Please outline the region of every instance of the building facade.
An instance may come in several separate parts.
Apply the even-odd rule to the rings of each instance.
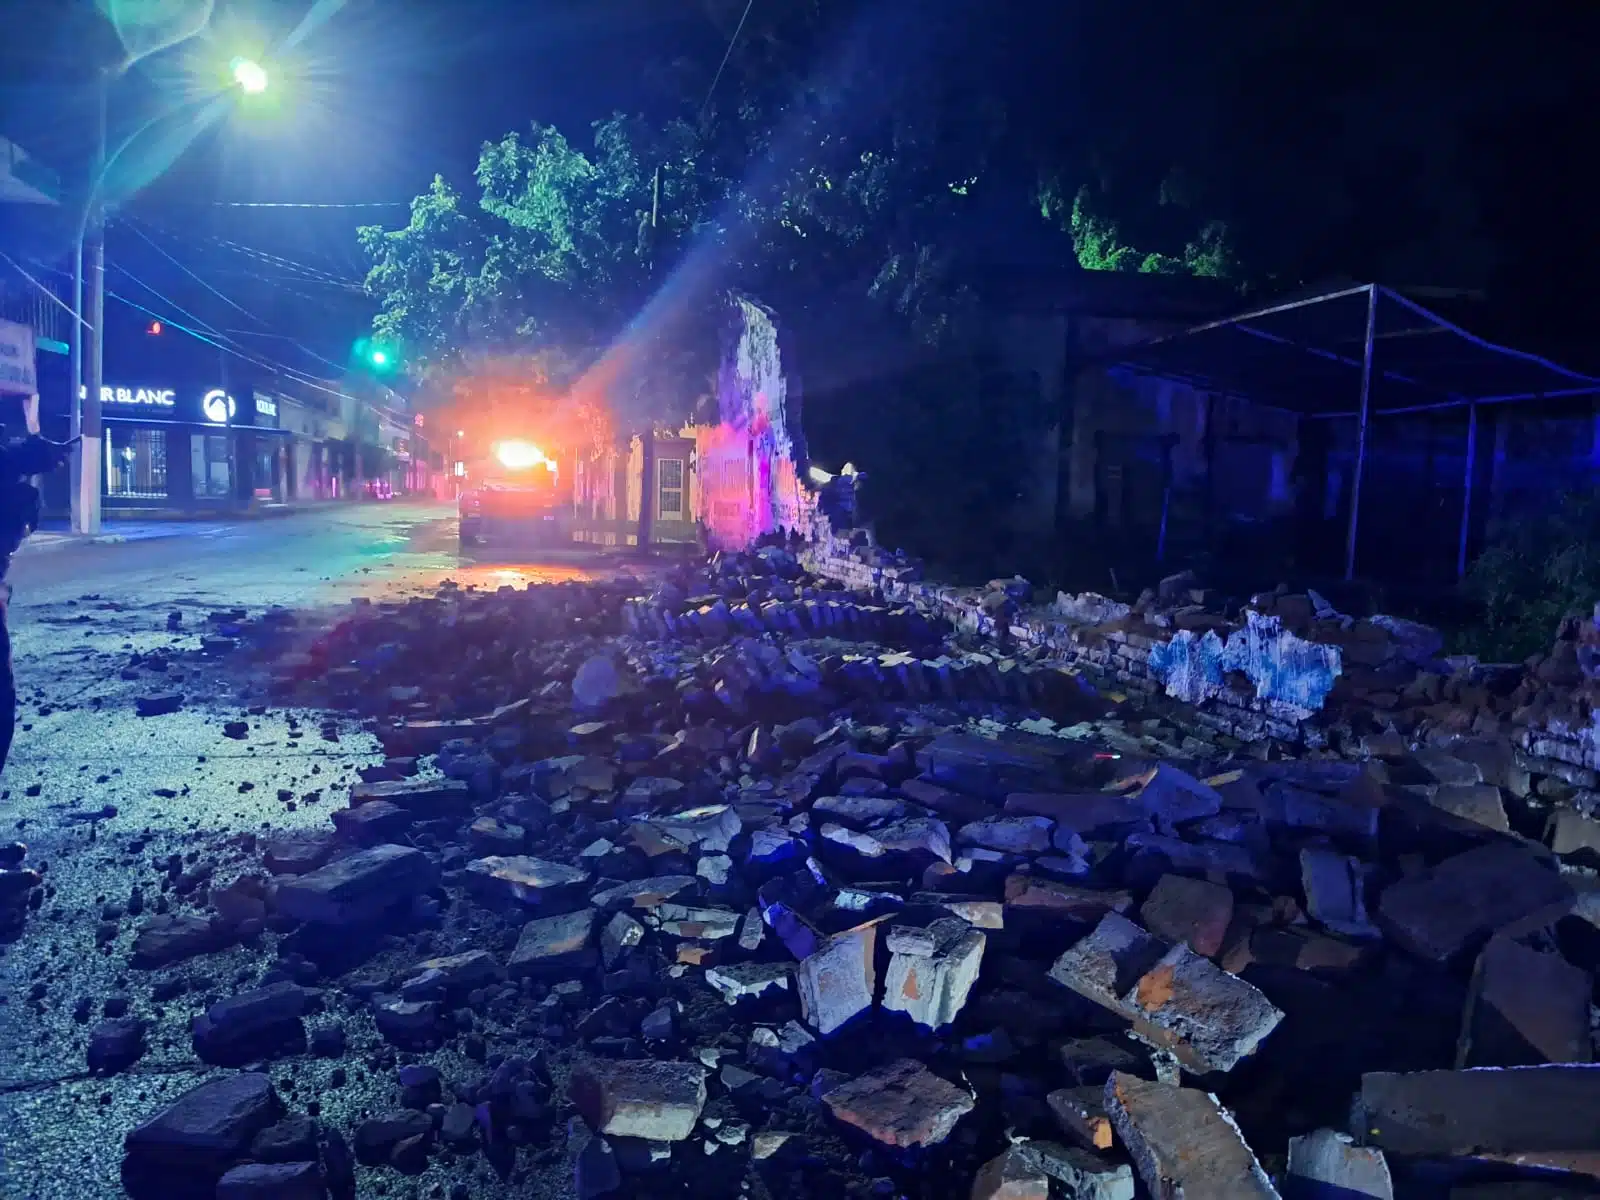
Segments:
[[[101,472],[105,511],[223,511],[284,500],[282,465],[285,432],[278,426],[278,404],[272,395],[249,387],[231,390],[210,379],[114,379],[100,389],[104,432]],[[40,428],[45,437],[68,437],[72,415],[52,388],[41,403]],[[67,499],[62,479],[46,492],[47,507],[65,509]]]

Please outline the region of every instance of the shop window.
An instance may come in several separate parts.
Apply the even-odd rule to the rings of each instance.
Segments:
[[[105,435],[107,470],[107,495],[111,497],[138,499],[167,499],[167,448],[165,431],[148,429],[124,429],[107,425]]]
[[[230,438],[225,434],[196,434],[190,438],[194,496],[198,499],[224,499],[232,494],[232,473]]]
[[[685,520],[685,497],[684,488],[685,460],[676,457],[658,460],[658,512],[661,520]]]
[[[276,499],[278,495],[279,476],[277,462],[277,448],[271,446],[257,447],[254,483],[257,499]]]

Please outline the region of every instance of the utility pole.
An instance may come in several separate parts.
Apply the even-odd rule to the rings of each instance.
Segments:
[[[103,179],[106,164],[108,71],[101,67],[96,74],[96,137],[84,213],[75,254],[74,301],[79,320],[74,336],[74,385],[72,435],[80,438],[71,465],[71,522],[74,533],[96,536],[101,530],[102,450],[101,388],[103,384],[104,252],[104,212]],[[87,289],[87,313],[83,309]]]
[[[637,532],[638,550],[641,556],[649,554],[652,543],[657,496],[656,473],[655,423],[649,414],[650,402],[647,396],[644,401],[644,418],[642,422],[640,509]],[[655,259],[662,168],[658,165],[654,172],[652,186],[652,206],[650,216],[650,242],[648,252],[652,269]],[[639,368],[636,363],[630,379],[630,386],[638,387]],[[638,403],[640,399],[636,394],[633,402]]]

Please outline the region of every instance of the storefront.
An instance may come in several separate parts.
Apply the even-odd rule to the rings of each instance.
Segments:
[[[285,433],[278,428],[276,399],[270,394],[241,386],[238,397],[223,388],[205,383],[188,385],[129,380],[101,388],[104,441],[104,494],[106,510],[226,510],[285,498]],[[50,414],[64,424],[66,414]]]

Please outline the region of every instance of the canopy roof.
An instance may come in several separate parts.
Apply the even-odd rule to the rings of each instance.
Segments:
[[[1228,317],[1118,351],[1113,361],[1122,368],[1314,417],[1358,416],[1362,405],[1362,368],[1370,315],[1373,362],[1369,399],[1371,413],[1393,413],[1600,393],[1600,380],[1558,365],[1536,355],[1487,342],[1384,285],[1366,283]]]

